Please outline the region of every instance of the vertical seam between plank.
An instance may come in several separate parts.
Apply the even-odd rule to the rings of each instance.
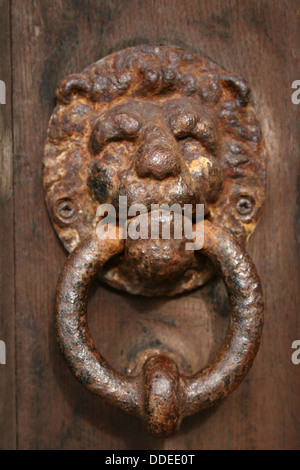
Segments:
[[[15,146],[14,143],[14,87],[13,60],[13,5],[12,7],[13,0],[11,0],[9,3],[10,12],[9,10],[10,28],[10,48],[11,90],[10,105],[11,103],[11,124],[12,146],[12,186],[13,208],[13,244],[14,250],[13,254],[14,270],[14,324],[15,358],[15,446],[18,450],[18,410],[17,387],[17,339],[16,316],[16,241],[15,200],[15,176],[14,153]]]

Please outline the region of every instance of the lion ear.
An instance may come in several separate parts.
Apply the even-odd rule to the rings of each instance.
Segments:
[[[89,96],[91,88],[91,83],[84,74],[73,74],[61,81],[56,91],[56,98],[58,102],[65,104],[69,103],[75,95]]]
[[[224,87],[229,88],[235,96],[235,98],[238,102],[240,106],[245,106],[249,103],[251,95],[251,93],[248,85],[246,81],[234,75],[222,75],[220,79],[221,83]]]

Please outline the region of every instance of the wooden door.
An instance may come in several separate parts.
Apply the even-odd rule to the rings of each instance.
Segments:
[[[146,0],[117,1],[113,0],[0,0],[0,29],[1,58],[0,77],[6,84],[6,104],[0,105],[1,204],[0,339],[6,343],[6,365],[0,365],[0,448],[8,449],[300,449],[300,366],[292,362],[292,342],[300,339],[299,308],[299,195],[299,105],[291,103],[292,83],[299,78],[299,2],[263,0]],[[268,163],[266,202],[260,223],[248,247],[262,281],[266,306],[265,323],[261,347],[252,369],[240,387],[217,407],[185,420],[179,434],[165,440],[151,438],[138,420],[117,410],[101,404],[76,381],[60,354],[55,335],[54,320],[54,301],[57,278],[67,256],[54,232],[46,211],[42,185],[42,156],[48,121],[54,106],[54,91],[60,79],[113,52],[133,45],[157,42],[182,46],[200,55],[205,54],[229,71],[246,78],[252,90],[267,149]],[[101,344],[103,354],[115,365],[120,344],[124,339],[122,325],[140,314],[141,322],[158,321],[185,312],[186,321],[198,311],[203,312],[200,321],[203,361],[209,359],[218,348],[225,334],[227,322],[226,298],[221,281],[214,281],[198,291],[175,299],[159,301],[131,297],[99,284],[94,287],[89,306],[89,322],[96,344]],[[100,301],[106,312],[102,319],[97,314]]]

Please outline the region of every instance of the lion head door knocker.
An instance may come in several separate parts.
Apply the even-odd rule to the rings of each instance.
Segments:
[[[211,406],[232,392],[241,382],[251,366],[259,345],[263,320],[263,302],[260,284],[255,267],[243,247],[256,227],[263,203],[265,178],[265,159],[261,131],[250,100],[250,91],[245,81],[226,72],[207,59],[196,56],[178,47],[145,45],[126,49],[108,56],[62,81],[57,90],[57,104],[50,121],[44,156],[44,183],[47,205],[55,230],[70,254],[59,279],[56,302],[56,313],[58,337],[64,355],[73,372],[83,385],[104,401],[142,418],[151,434],[165,436],[175,433],[183,418]],[[164,354],[150,354],[135,374],[121,374],[112,368],[95,348],[87,326],[86,313],[89,286],[95,275],[115,288],[146,296],[179,294],[201,286],[210,279],[216,268],[224,279],[231,309],[231,318],[226,338],[215,359],[203,369],[192,375],[185,374],[174,358]],[[117,225],[120,224],[120,198],[126,198],[127,207],[143,204],[147,211],[140,216],[149,219],[152,207],[167,206],[202,205],[205,219],[199,223],[192,217],[195,232],[202,227],[205,238],[200,250],[184,250],[186,240],[174,237],[135,239],[121,236],[102,238],[97,235],[97,225],[102,216],[96,213],[99,205],[110,204],[116,209]]]

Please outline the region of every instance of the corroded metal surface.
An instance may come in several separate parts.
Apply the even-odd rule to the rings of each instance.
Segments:
[[[59,280],[56,301],[56,311],[58,338],[64,355],[75,375],[83,385],[101,399],[141,418],[145,423],[150,433],[159,436],[169,436],[177,431],[183,418],[213,405],[230,394],[240,383],[250,368],[259,346],[263,320],[263,303],[260,282],[254,266],[249,257],[234,236],[227,230],[205,220],[205,242],[202,252],[210,258],[222,275],[227,289],[232,313],[226,338],[218,354],[211,364],[192,376],[187,376],[179,370],[174,360],[158,352],[147,359],[135,376],[124,376],[114,371],[101,355],[96,351],[87,326],[86,310],[90,283],[108,259],[124,250],[124,240],[99,240],[94,231],[76,247],[68,259]]]
[[[113,203],[118,210],[119,196],[127,196],[129,206],[136,202],[145,204],[149,209],[151,204],[205,203],[205,216],[211,222],[227,228],[243,244],[248,240],[258,221],[263,202],[265,177],[263,144],[260,129],[250,99],[250,90],[243,80],[226,72],[207,59],[200,58],[178,47],[158,46],[138,46],[115,53],[86,68],[83,72],[69,77],[62,81],[57,90],[57,105],[50,121],[44,156],[44,184],[48,209],[55,228],[67,250],[71,251],[90,234],[96,223],[96,208],[101,203]],[[174,264],[174,253],[178,252],[176,243],[172,239],[159,248],[148,240],[133,249],[126,249],[107,262],[98,276],[113,286],[137,294],[152,295],[172,295],[198,287],[208,280],[214,271],[213,265],[202,253],[182,251]],[[148,267],[135,262],[140,253],[152,260]]]
[[[208,60],[196,57],[180,48],[161,46],[140,46],[116,53],[88,67],[82,73],[64,79],[57,90],[58,104],[50,120],[44,158],[44,182],[48,209],[56,230],[70,254],[59,280],[56,301],[56,312],[58,337],[63,352],[76,377],[99,398],[141,418],[152,435],[167,436],[176,432],[183,418],[208,407],[225,397],[236,388],[249,370],[258,349],[262,326],[263,304],[260,283],[253,264],[243,249],[258,221],[263,201],[265,177],[263,144],[260,129],[251,104],[249,88],[243,80],[229,74]],[[162,347],[143,349],[128,366],[127,376],[115,371],[96,350],[87,327],[86,310],[90,283],[97,274],[111,285],[135,294],[154,295],[174,295],[200,286],[210,278],[216,268],[222,274],[227,290],[232,312],[227,336],[216,358],[204,369],[193,375],[187,375],[185,360],[174,351],[169,354]],[[99,218],[96,214],[97,205],[111,203],[118,213],[118,233],[122,232],[120,196],[127,197],[127,207],[141,203],[147,208],[141,219],[148,222],[155,212],[152,205],[204,205],[205,222],[198,222],[193,213],[194,230],[204,229],[204,247],[190,252],[185,248],[186,238],[178,239],[174,234],[174,216],[163,214],[173,230],[170,239],[152,239],[100,239],[95,232]]]

